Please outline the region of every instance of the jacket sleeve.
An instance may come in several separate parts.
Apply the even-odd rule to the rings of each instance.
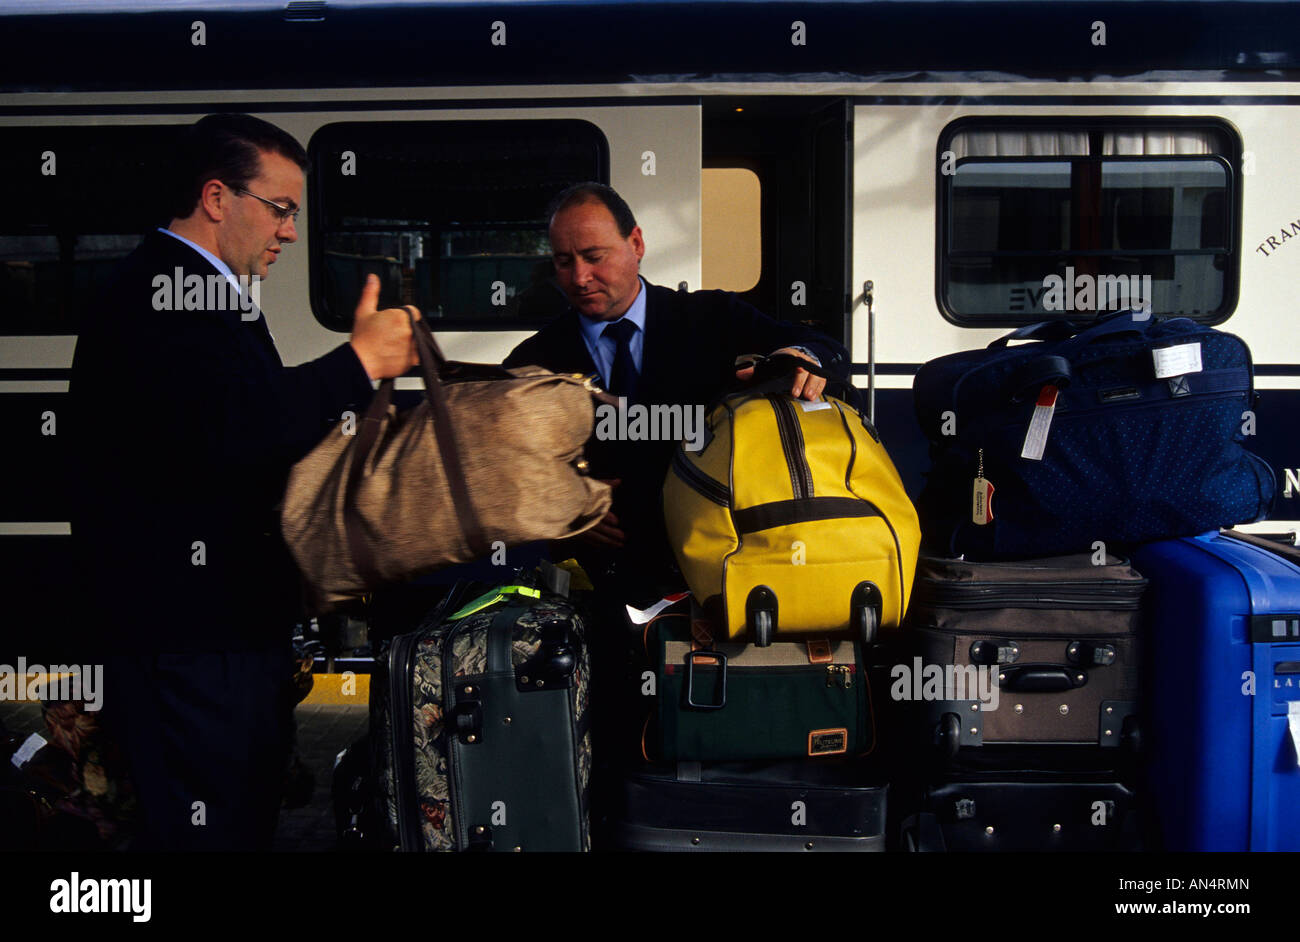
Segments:
[[[315,446],[325,434],[332,423],[338,421],[344,411],[365,409],[373,395],[371,382],[351,345],[345,342],[320,358],[292,367],[281,367],[276,396],[280,404],[282,429],[281,444],[289,461],[297,461]]]
[[[190,477],[240,500],[245,506],[270,508],[277,500],[288,468],[314,447],[347,410],[355,411],[358,422],[373,393],[364,369],[349,345],[344,344],[320,358],[298,366],[286,367],[255,336],[240,336],[215,317],[196,315],[160,334],[148,362],[158,364],[163,387],[177,391],[177,397],[161,399],[157,407],[165,418],[159,427],[170,430],[171,441],[146,448],[162,466],[188,464]]]
[[[717,292],[725,295],[730,335],[734,340],[737,355],[756,353],[766,355],[786,346],[801,346],[807,348],[829,372],[845,380],[849,379],[851,362],[846,349],[839,343],[819,332],[796,323],[777,321],[730,293]]]

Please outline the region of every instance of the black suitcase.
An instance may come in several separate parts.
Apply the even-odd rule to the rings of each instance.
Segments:
[[[857,762],[800,760],[762,763],[679,763],[675,766],[649,766],[624,772],[614,814],[611,843],[615,849],[651,851],[884,851],[888,786]]]
[[[589,781],[591,761],[588,696],[590,672],[583,619],[571,601],[537,585],[543,580],[526,575],[465,603],[466,591],[454,591],[417,631],[394,638],[385,658],[377,659],[371,690],[371,733],[376,753],[375,795],[388,831],[388,847],[419,851],[576,851],[589,849]]]
[[[1103,777],[1085,778],[1038,773],[1026,773],[998,778],[947,782],[926,788],[920,800],[920,811],[906,818],[901,825],[901,848],[910,852],[1075,851],[1139,851],[1149,848],[1137,794],[1130,786]]]
[[[911,605],[897,648],[903,654],[891,673],[890,698],[911,719],[906,721],[920,742],[935,742],[943,759],[986,764],[995,758],[974,748],[1018,744],[1088,746],[1110,753],[1135,751],[1139,743],[1138,708],[1140,657],[1137,629],[1140,600],[1147,581],[1123,559],[1098,553],[996,563],[921,557]]]

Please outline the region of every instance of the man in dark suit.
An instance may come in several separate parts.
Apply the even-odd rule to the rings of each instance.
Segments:
[[[177,181],[166,228],[152,232],[122,265],[111,293],[87,317],[77,344],[70,393],[76,414],[81,481],[72,529],[88,604],[86,617],[105,662],[104,718],[122,745],[139,798],[139,849],[268,849],[277,817],[288,738],[291,628],[300,613],[297,573],[279,536],[276,512],[288,471],[348,409],[361,413],[372,395],[371,379],[401,375],[416,362],[406,312],[376,309],[380,283],[372,275],[358,307],[350,342],[311,362],[289,368],[283,366],[256,300],[257,286],[286,244],[294,242],[308,156],[282,129],[246,115],[212,115],[193,125],[177,158]]]
[[[629,207],[610,186],[586,182],[566,189],[551,203],[549,233],[557,283],[569,301],[571,310],[516,347],[505,361],[505,366],[537,365],[559,372],[598,373],[611,393],[627,397],[630,403],[705,406],[753,370],[736,371],[735,360],[740,355],[786,353],[816,362],[836,376],[846,377],[850,359],[842,345],[800,325],[775,321],[726,291],[675,291],[647,283],[637,273],[646,243]],[[602,523],[579,539],[587,545],[577,554],[592,574],[629,596],[670,583],[671,556],[663,529],[660,493],[675,445],[669,441],[610,442],[593,440],[589,447],[593,474],[617,481],[614,507]],[[825,379],[801,369],[792,377],[791,394],[814,400],[825,387]]]

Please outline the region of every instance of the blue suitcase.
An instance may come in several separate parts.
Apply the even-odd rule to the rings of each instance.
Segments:
[[[1148,778],[1161,824],[1166,851],[1300,851],[1300,570],[1294,549],[1257,538],[1213,533],[1146,545],[1133,552],[1133,564],[1150,580],[1143,607],[1152,665]]]

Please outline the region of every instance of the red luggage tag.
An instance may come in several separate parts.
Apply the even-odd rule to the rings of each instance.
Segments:
[[[980,448],[978,455],[978,461],[977,476],[974,481],[972,500],[972,521],[977,525],[985,525],[994,519],[991,507],[991,501],[995,488],[983,475],[983,452]]]
[[[1042,459],[1057,399],[1058,391],[1057,386],[1047,385],[1041,389],[1022,447],[1021,458],[1037,461]]]
[[[644,610],[638,610],[629,605],[625,606],[629,620],[635,625],[642,625],[651,621],[654,617],[667,608],[681,601],[689,596],[689,592],[682,592],[669,595]]]

